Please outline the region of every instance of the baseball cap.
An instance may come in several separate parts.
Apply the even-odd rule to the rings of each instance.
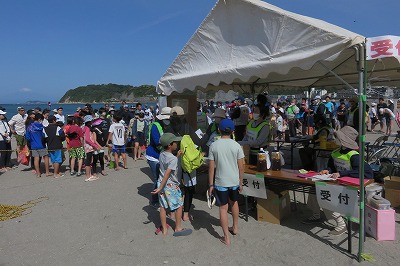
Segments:
[[[0,110],[0,114],[3,115],[4,115],[6,114],[7,113],[2,110]]]
[[[229,133],[233,131],[234,131],[234,124],[232,120],[230,119],[224,119],[220,122],[219,127],[219,128],[222,132]]]
[[[319,95],[315,96],[315,99],[321,99],[321,97],[322,96]]]
[[[86,115],[84,118],[84,123],[92,121],[93,119],[92,115]]]
[[[236,100],[240,100],[242,104],[243,103],[244,103],[245,100],[243,96],[238,96],[234,99]]]
[[[129,107],[126,103],[124,106],[123,104],[123,108],[129,108]]]
[[[184,115],[184,111],[182,107],[178,106],[174,106],[171,110],[171,114],[172,116],[175,112],[178,116]]]
[[[173,142],[177,141],[181,141],[182,139],[182,137],[178,137],[176,136],[172,133],[164,133],[160,138],[160,143],[163,147],[166,146],[167,146]]]

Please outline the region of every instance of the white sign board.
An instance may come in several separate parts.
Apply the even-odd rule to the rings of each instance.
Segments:
[[[371,60],[380,58],[389,57],[400,57],[400,37],[398,36],[386,35],[387,36],[382,36],[370,38],[367,38],[366,48],[367,56],[367,60]]]
[[[316,182],[316,195],[318,203],[320,207],[335,212],[342,214],[343,216],[359,220],[358,190],[356,188],[349,186],[333,185],[322,182]]]
[[[243,189],[241,193],[241,194],[258,198],[262,198],[266,199],[267,197],[266,188],[265,186],[264,175],[260,174],[252,175],[254,174],[247,174],[245,173],[243,177],[243,183],[242,185]]]

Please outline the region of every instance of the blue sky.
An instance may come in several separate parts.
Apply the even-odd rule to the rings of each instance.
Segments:
[[[217,0],[37,0],[0,0],[0,103],[16,103],[31,100],[55,101],[61,98],[67,90],[86,85],[110,83],[135,85],[155,84],[165,71],[215,4]],[[324,20],[368,37],[391,34],[400,36],[400,25],[398,21],[400,1],[396,0],[373,1],[369,0],[337,0],[333,1],[321,0],[270,0],[269,3],[290,11]]]

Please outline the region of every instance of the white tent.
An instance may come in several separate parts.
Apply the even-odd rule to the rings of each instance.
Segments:
[[[175,91],[181,93],[186,89],[191,90],[230,90],[258,92],[266,88],[281,87],[343,87],[344,83],[335,76],[330,70],[332,70],[351,86],[358,86],[359,81],[354,46],[361,43],[365,42],[365,37],[323,21],[289,12],[259,0],[220,0],[214,7],[165,73],[157,83],[157,92],[168,95]],[[399,81],[400,77],[398,60],[393,57],[389,63],[370,64],[369,69],[374,68],[374,76],[387,76],[390,70],[391,82]],[[386,85],[390,85],[387,79],[376,79],[374,85],[379,85],[380,80]],[[385,69],[385,74],[379,73]]]
[[[381,85],[398,86],[400,82],[400,59],[393,57],[383,58],[365,63],[365,37],[323,21],[289,12],[259,0],[219,0],[189,41],[157,84],[157,91],[165,95],[186,90],[223,90],[248,91],[254,93],[275,87],[350,87],[359,95],[360,107],[359,118],[361,122],[359,130],[360,158],[360,227],[358,260],[362,259],[364,223],[364,191],[363,187],[364,171],[363,167],[365,144],[365,81],[376,81],[371,85]],[[367,72],[366,78],[363,70]]]

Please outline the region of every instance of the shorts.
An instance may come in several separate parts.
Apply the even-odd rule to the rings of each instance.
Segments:
[[[126,153],[126,150],[125,145],[113,145],[112,150],[112,152],[117,153]]]
[[[135,143],[139,143],[139,146],[143,146],[145,143],[145,137],[143,132],[137,132],[137,135],[135,139],[134,140]]]
[[[228,204],[229,200],[232,201],[238,201],[239,195],[239,186],[229,187],[227,187],[215,186],[215,189],[216,195],[220,203],[220,206],[227,204]]]
[[[79,147],[77,148],[70,148],[69,153],[69,157],[72,158],[82,159],[85,158],[85,152],[83,147]]]
[[[41,157],[48,156],[48,152],[47,149],[40,149],[36,150],[31,150],[31,156],[34,157]]]
[[[50,151],[49,154],[50,159],[52,163],[62,163],[62,152],[61,150],[58,150],[54,151]]]
[[[24,136],[23,136],[16,134],[15,137],[16,141],[18,146],[24,146],[28,143],[27,142]]]
[[[159,198],[160,206],[171,211],[173,211],[177,209],[182,206],[183,206],[183,200],[181,191],[178,185],[170,184],[166,184],[162,192],[159,193]],[[159,187],[160,183],[159,184],[158,182],[157,187]]]
[[[90,166],[92,164],[93,152],[88,152],[86,153],[85,164],[86,166]]]

